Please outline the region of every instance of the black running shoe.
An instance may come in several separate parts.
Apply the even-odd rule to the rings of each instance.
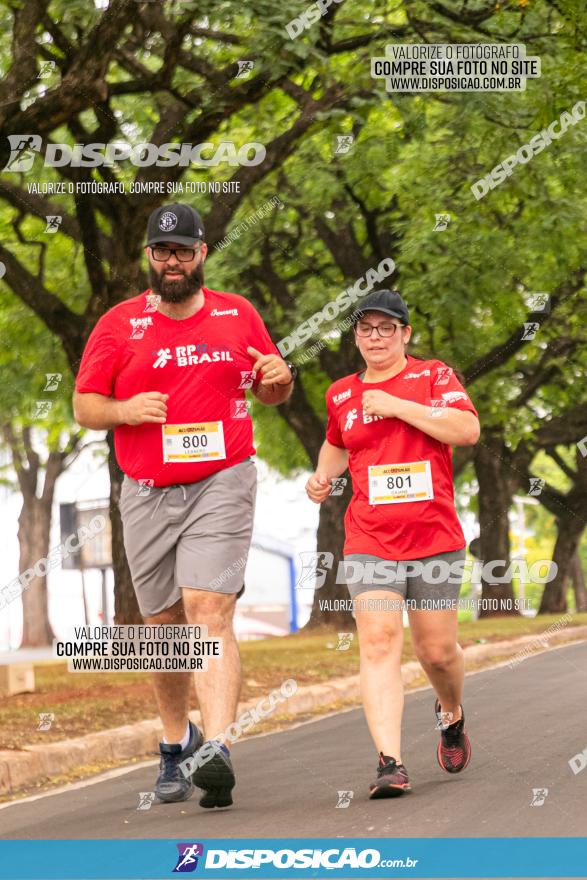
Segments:
[[[378,776],[376,781],[370,785],[370,799],[376,799],[401,796],[404,792],[412,791],[407,771],[403,764],[398,764],[394,758],[385,756],[380,752],[379,763],[377,770]]]
[[[467,767],[471,758],[471,747],[469,738],[465,730],[465,718],[463,708],[461,704],[462,717],[456,722],[445,727],[441,726],[441,735],[437,750],[437,756],[438,762],[442,769],[449,773],[459,773]],[[438,698],[435,703],[435,712],[438,719],[442,721],[441,709]]]
[[[210,740],[204,744],[196,756],[196,768],[192,776],[194,784],[205,791],[199,803],[203,808],[226,807],[232,805],[233,801],[231,792],[235,784],[235,777],[230,758],[215,740]]]
[[[172,744],[160,743],[160,773],[155,785],[155,794],[161,801],[170,803],[187,800],[193,793],[193,782],[190,774],[183,773],[180,765],[189,758],[194,758],[196,752],[201,746],[203,742],[203,735],[195,725],[189,722],[190,732],[190,739],[186,748],[182,750],[181,744]]]

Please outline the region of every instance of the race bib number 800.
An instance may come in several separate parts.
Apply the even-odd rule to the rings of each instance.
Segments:
[[[164,462],[195,462],[225,459],[226,457],[222,421],[204,423],[182,424],[168,424],[162,425],[163,446],[163,454]]]
[[[419,461],[417,462],[372,466],[368,467],[369,491],[369,503],[373,505],[424,501],[433,499],[434,495],[431,474],[430,461]]]

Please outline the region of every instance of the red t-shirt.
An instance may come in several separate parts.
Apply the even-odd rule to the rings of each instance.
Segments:
[[[328,420],[326,438],[330,444],[349,450],[349,466],[353,487],[353,495],[345,515],[345,554],[362,553],[370,554],[389,560],[406,560],[426,557],[464,548],[465,540],[455,509],[452,476],[452,454],[450,446],[435,439],[400,419],[369,416],[362,411],[361,396],[366,390],[382,390],[392,395],[432,407],[448,406],[478,414],[466,392],[450,368],[437,360],[422,361],[407,355],[407,366],[396,376],[379,383],[363,383],[357,373],[345,377],[332,384],[326,393]],[[391,503],[370,503],[369,466],[398,464],[429,461],[418,469],[429,467],[433,494],[432,500],[406,501]]]
[[[117,304],[99,319],[87,342],[74,386],[79,393],[96,392],[122,401],[142,392],[155,391],[168,394],[166,426],[221,422],[226,456],[194,461],[164,461],[163,423],[145,423],[137,426],[121,425],[114,430],[116,456],[122,470],[136,480],[152,480],[155,487],[195,482],[254,454],[252,421],[246,409],[246,387],[257,387],[261,377],[259,372],[253,380],[251,372],[254,361],[245,349],[251,345],[263,354],[279,353],[257,311],[247,299],[240,295],[204,289],[204,307],[188,319],[173,319],[154,309],[147,298],[151,290]]]

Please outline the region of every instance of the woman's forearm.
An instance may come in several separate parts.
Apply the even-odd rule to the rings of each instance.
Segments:
[[[317,468],[317,472],[323,473],[330,479],[337,477],[344,473],[348,466],[348,450],[333,445],[325,441],[320,451]]]
[[[396,412],[397,417],[443,443],[458,446],[474,445],[479,437],[479,422],[473,413],[448,407],[432,407],[410,401],[401,400],[397,403]]]

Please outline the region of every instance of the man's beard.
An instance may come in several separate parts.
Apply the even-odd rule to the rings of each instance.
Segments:
[[[203,264],[199,263],[191,272],[176,280],[172,280],[165,277],[164,270],[159,272],[151,266],[149,270],[150,287],[153,292],[159,295],[164,302],[171,303],[182,303],[201,290],[204,282],[204,277]],[[180,267],[173,271],[183,271]]]

